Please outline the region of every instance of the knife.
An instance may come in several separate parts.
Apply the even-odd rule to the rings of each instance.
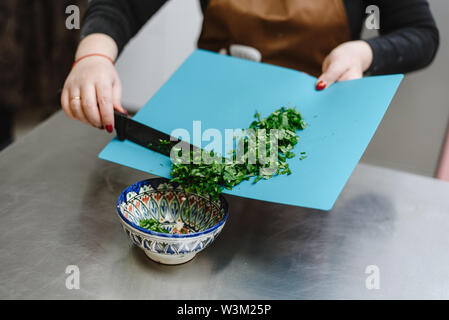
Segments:
[[[179,147],[180,147],[184,150],[196,151],[200,149],[188,143],[173,137],[151,127],[145,125],[133,120],[126,114],[114,110],[115,129],[116,131],[118,140],[121,141],[128,140],[147,148],[169,157],[172,147],[180,143]],[[57,91],[57,104],[61,101],[62,88]],[[162,146],[160,141],[165,141],[170,142],[163,146]]]
[[[179,147],[183,148],[183,151],[187,149],[193,151],[200,149],[188,143],[148,126],[138,122],[132,119],[127,115],[114,110],[115,129],[117,134],[117,138],[121,141],[128,140],[169,157],[172,147],[180,143]],[[161,141],[168,141],[164,144],[161,144]]]

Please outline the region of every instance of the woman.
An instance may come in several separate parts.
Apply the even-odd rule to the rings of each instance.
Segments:
[[[227,51],[235,45],[249,47],[261,56],[261,61],[300,70],[318,77],[316,88],[321,91],[335,82],[361,78],[364,73],[374,74],[405,73],[427,66],[432,62],[439,44],[439,34],[426,0],[373,0],[368,2],[352,0],[200,0],[204,14],[203,28],[198,41],[198,48],[216,51]],[[121,84],[113,63],[125,45],[145,23],[166,1],[162,0],[143,1],[135,0],[94,0],[89,3],[82,30],[82,39],[77,50],[74,66],[65,83],[61,99],[62,108],[69,117],[111,132],[114,128],[113,109],[127,113],[121,105]],[[380,36],[366,41],[360,40],[360,34],[367,5],[377,5],[380,15]]]

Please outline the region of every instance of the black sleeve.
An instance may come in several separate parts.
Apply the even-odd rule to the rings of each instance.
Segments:
[[[372,64],[368,71],[369,73],[374,74],[405,73],[422,68],[430,64],[433,60],[436,54],[439,44],[439,33],[437,27],[430,11],[429,5],[426,0],[382,0],[374,1],[366,1],[366,5],[373,4],[379,6],[380,16],[380,36],[367,40],[371,47],[374,55]]]
[[[88,8],[84,16],[83,23],[81,30],[81,39],[92,33],[103,33],[108,35],[113,38],[117,45],[120,54],[126,44],[152,16],[168,0],[90,0]]]

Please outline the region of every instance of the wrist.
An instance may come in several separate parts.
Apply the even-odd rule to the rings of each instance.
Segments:
[[[105,61],[107,60],[113,65],[115,64],[114,60],[110,57],[104,54],[98,53],[90,53],[92,54],[87,54],[83,56],[82,56],[75,60],[72,66],[72,69],[81,61],[88,58],[98,57],[105,60]]]
[[[108,57],[114,62],[117,57],[118,52],[118,48],[116,43],[109,35],[103,34],[97,33],[99,34],[91,34],[85,37],[80,43],[76,52],[75,57],[75,62],[86,55],[95,54],[100,54]]]
[[[358,40],[359,53],[361,58],[361,67],[363,72],[367,71],[371,65],[373,60],[373,52],[371,47],[366,41],[362,40]]]

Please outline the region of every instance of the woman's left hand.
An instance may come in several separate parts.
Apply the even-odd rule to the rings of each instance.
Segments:
[[[330,53],[325,59],[322,66],[322,70],[323,72],[317,81],[316,88],[318,90],[322,90],[328,87],[337,81],[342,81],[362,78],[364,73],[371,65],[373,58],[373,53],[369,44],[362,40],[356,40],[343,43],[335,48]]]

